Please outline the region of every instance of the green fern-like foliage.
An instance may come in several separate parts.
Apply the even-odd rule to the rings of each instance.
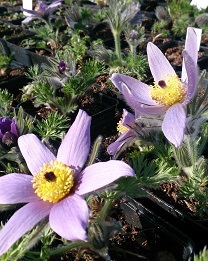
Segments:
[[[38,135],[42,137],[42,140],[45,140],[50,138],[51,140],[55,140],[58,138],[62,138],[63,134],[69,127],[67,119],[64,115],[61,115],[57,112],[49,112],[46,119],[42,119],[40,122],[39,120],[34,130]]]

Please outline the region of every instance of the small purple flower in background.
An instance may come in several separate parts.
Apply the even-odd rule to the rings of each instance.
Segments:
[[[22,8],[21,7],[21,11],[23,11],[26,16],[29,16],[23,20],[22,23],[27,23],[31,21],[31,20],[38,19],[42,19],[46,21],[48,21],[48,17],[55,11],[57,10],[57,9],[61,4],[62,0],[58,0],[52,3],[53,4],[47,5],[45,4],[41,1],[38,2],[38,5],[36,10],[29,10]]]
[[[124,96],[127,103],[135,112],[135,114],[152,115],[165,115],[162,124],[162,130],[166,138],[177,147],[180,147],[183,140],[186,124],[186,112],[184,107],[192,100],[196,92],[198,81],[197,65],[198,53],[198,37],[193,28],[189,27],[187,33],[185,47],[183,51],[183,63],[181,81],[176,74],[172,66],[157,46],[152,43],[148,43],[147,48],[147,52],[150,69],[154,78],[154,84],[149,86],[148,85],[139,81],[134,78],[120,74],[115,73],[112,75],[111,80],[114,84]]]
[[[99,162],[83,168],[88,157],[90,148],[90,131],[91,117],[85,112],[80,109],[77,117],[67,133],[58,150],[57,157],[33,134],[28,134],[21,136],[18,140],[19,147],[22,154],[32,175],[13,173],[0,177],[0,204],[7,204],[28,203],[15,213],[5,225],[0,232],[0,255],[4,254],[19,238],[32,228],[45,217],[49,216],[49,223],[51,228],[62,237],[68,240],[87,240],[86,229],[88,223],[89,213],[87,204],[82,196],[87,193],[92,192],[105,186],[124,176],[134,176],[135,174],[132,168],[124,162],[116,160],[112,160],[105,162]]]
[[[64,72],[67,68],[67,64],[63,61],[61,61],[58,66],[58,69],[61,74],[65,73]]]
[[[16,120],[15,118],[12,118],[12,120],[7,117],[0,117],[0,138],[3,144],[9,145],[8,146],[17,144],[17,140],[19,136],[19,133],[17,125]]]
[[[118,131],[120,135],[118,139],[114,142],[108,146],[107,151],[109,155],[115,156],[118,152],[120,153],[137,137],[137,135],[135,131],[136,128],[135,119],[134,115],[124,109],[123,112],[122,118],[119,122],[117,128]]]

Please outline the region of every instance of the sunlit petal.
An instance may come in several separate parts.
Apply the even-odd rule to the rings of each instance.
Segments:
[[[147,45],[147,50],[149,66],[154,79],[157,83],[160,80],[164,80],[167,75],[174,75],[176,74],[175,71],[167,59],[161,51],[157,46],[150,42]]]
[[[71,240],[87,240],[86,229],[88,222],[89,214],[87,205],[84,199],[80,196],[76,194],[67,197],[56,204],[55,204],[51,210],[49,218],[49,222],[51,227],[57,234],[66,239]]]
[[[96,190],[108,185],[114,181],[121,177],[128,176],[134,176],[135,174],[133,169],[127,164],[122,161],[115,160],[111,160],[106,162],[101,162],[93,164],[84,169],[80,174],[79,179],[78,181],[79,185],[76,191],[79,195],[82,195]]]
[[[186,124],[186,115],[185,110],[182,104],[178,103],[169,108],[166,113],[162,124],[162,130],[165,136],[169,141],[175,145],[175,147],[180,147],[184,137],[185,128]]]
[[[25,160],[30,171],[33,175],[38,172],[45,162],[46,163],[51,163],[49,162],[56,159],[56,158],[52,152],[33,134],[27,134],[19,137],[18,142],[19,147],[22,154]]]
[[[6,252],[15,242],[27,232],[30,230],[39,222],[44,218],[49,215],[49,214],[52,204],[47,203],[42,201],[39,201],[35,202],[29,203],[21,208],[17,211],[15,213],[9,220],[1,230],[0,233],[0,256]]]

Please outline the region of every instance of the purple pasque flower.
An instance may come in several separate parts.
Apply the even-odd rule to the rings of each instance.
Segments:
[[[17,140],[19,136],[19,133],[16,121],[16,119],[14,118],[11,119],[7,117],[0,117],[0,138],[3,144],[9,145],[17,143]]]
[[[61,61],[58,65],[58,69],[61,74],[65,73],[64,72],[67,68],[67,64],[63,61]]]
[[[40,19],[47,20],[50,15],[55,11],[57,10],[57,9],[61,4],[62,0],[58,0],[48,5],[47,5],[41,1],[38,2],[38,5],[36,10],[29,10],[22,8],[20,9],[26,14],[24,15],[29,16],[23,20],[22,23],[27,23],[31,21],[32,20],[36,19]]]
[[[19,147],[22,154],[32,175],[13,173],[0,177],[0,204],[8,204],[27,203],[15,213],[5,225],[0,232],[0,256],[4,253],[23,235],[37,224],[41,220],[49,216],[49,223],[51,228],[62,237],[68,240],[87,240],[86,229],[88,222],[89,215],[87,203],[82,196],[87,193],[97,190],[111,183],[117,179],[124,176],[134,176],[135,174],[132,168],[122,161],[113,160],[93,164],[84,168],[85,163],[88,157],[90,148],[90,131],[91,117],[85,112],[80,109],[77,117],[67,133],[59,148],[56,157],[34,134],[28,134],[21,136],[18,140]]]
[[[180,147],[183,140],[186,124],[186,114],[185,107],[195,95],[198,81],[197,66],[198,53],[197,40],[197,35],[194,30],[194,28],[188,27],[187,32],[185,47],[183,51],[183,58],[182,75],[180,80],[169,62],[157,46],[152,43],[148,43],[147,48],[147,52],[150,69],[154,79],[153,85],[148,86],[148,85],[139,81],[134,78],[116,73],[112,75],[111,80],[114,84],[124,96],[126,101],[131,108],[137,113],[145,115],[165,115],[162,124],[162,130],[166,138],[177,147]]]
[[[108,146],[107,150],[108,154],[114,156],[119,152],[119,153],[129,145],[137,136],[135,129],[136,129],[135,118],[135,116],[131,113],[129,112],[125,109],[123,109],[123,112],[122,119],[119,121],[117,129],[120,135],[117,140]]]

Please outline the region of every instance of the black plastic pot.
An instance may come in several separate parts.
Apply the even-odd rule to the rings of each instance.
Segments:
[[[102,92],[98,92],[100,93],[97,93],[97,96],[94,101],[94,106],[96,106],[99,108],[99,112],[95,113],[96,114],[91,114],[89,110],[88,114],[93,117],[92,118],[91,131],[91,137],[93,141],[97,136],[102,135],[107,135],[111,133],[113,129],[116,129],[116,125],[117,123],[115,117],[116,111],[119,101]]]
[[[11,94],[18,95],[19,92],[21,88],[30,82],[30,80],[24,75],[20,75],[22,76],[16,76],[18,77],[11,78],[7,80],[0,82],[0,88],[3,89],[7,89]]]
[[[121,207],[123,210],[127,221],[130,225],[138,227],[141,229],[141,233],[147,234],[155,243],[154,249],[150,249],[153,253],[154,259],[150,260],[169,260],[186,261],[190,260],[193,256],[195,247],[193,241],[186,235],[170,222],[166,217],[162,217],[150,209],[146,206],[135,200],[129,197],[125,197],[121,203]],[[163,259],[157,259],[159,254],[163,254]],[[172,258],[171,260],[170,255]]]
[[[197,255],[205,246],[208,246],[208,242],[207,238],[208,232],[208,220],[201,220],[192,214],[179,209],[172,205],[168,203],[153,193],[145,189],[143,189],[146,195],[145,197],[137,199],[145,206],[147,206],[150,210],[155,212],[157,216],[158,215],[163,218],[176,227],[190,238],[194,244],[195,247],[194,250]]]
[[[36,64],[40,65],[43,63],[48,63],[48,60],[46,56],[40,55],[37,54],[29,51],[28,50],[16,45],[5,40],[0,38],[0,43],[2,44],[4,53],[9,56],[11,53],[15,53],[14,60],[19,63],[27,67],[28,67],[32,66]]]

